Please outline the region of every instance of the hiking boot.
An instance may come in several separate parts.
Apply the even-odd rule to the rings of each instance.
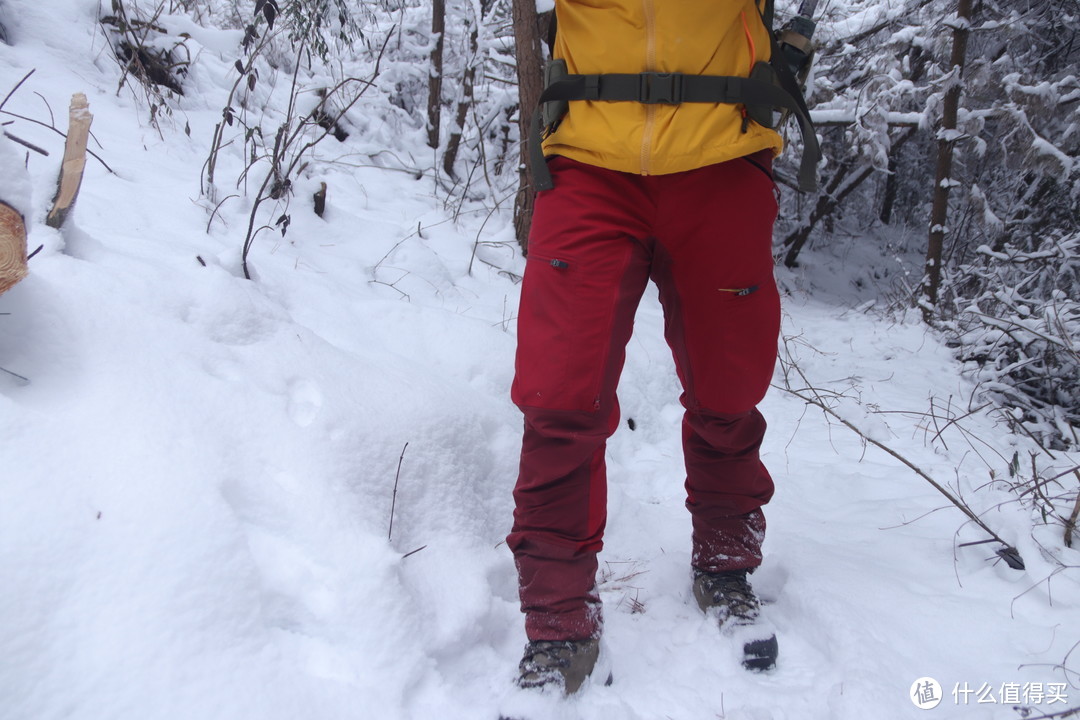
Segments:
[[[757,620],[760,610],[760,602],[754,593],[747,579],[747,570],[739,570],[711,573],[695,570],[693,585],[694,596],[702,610],[707,613],[716,610],[721,626],[730,624],[735,626],[752,624]]]
[[[520,688],[558,688],[562,693],[569,695],[577,692],[592,672],[599,656],[599,639],[588,639],[577,641],[538,641],[530,642],[526,645],[524,655],[519,665],[520,676],[517,682]],[[606,682],[611,682],[610,676]]]
[[[745,641],[743,647],[743,664],[748,670],[769,670],[775,665],[778,654],[778,645],[775,634],[765,628],[755,628],[760,616],[760,601],[754,593],[747,579],[747,569],[712,573],[694,570],[693,594],[704,612],[717,615],[721,629],[736,634]]]

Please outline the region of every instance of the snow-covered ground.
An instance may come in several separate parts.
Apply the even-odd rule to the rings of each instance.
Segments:
[[[816,250],[797,273],[785,271],[787,350],[814,387],[838,393],[840,414],[957,492],[1024,558],[1026,571],[1011,570],[997,556],[983,533],[913,471],[785,390],[782,371],[762,409],[772,426],[763,452],[776,481],[763,568],[753,577],[780,637],[780,665],[765,675],[742,671],[732,645],[696,609],[689,588],[689,518],[682,505],[678,385],[651,294],[640,310],[620,391],[626,421],[609,445],[610,517],[601,581],[615,682],[564,702],[523,697],[511,688],[524,637],[507,547],[521,420],[509,400],[520,258],[508,214],[468,205],[455,223],[432,180],[370,167],[318,166],[299,182],[288,234],[262,233],[250,257],[257,279],[244,280],[237,269],[248,208],[241,198],[223,204],[212,222],[197,183],[226,91],[213,74],[231,65],[236,34],[202,32],[200,85],[156,131],[129,91],[116,92],[118,71],[95,24],[96,0],[0,3],[13,46],[0,44],[0,93],[35,71],[3,109],[48,122],[50,107],[61,130],[70,94],[85,92],[95,117],[93,148],[116,173],[90,158],[78,203],[62,232],[45,227],[64,140],[49,129],[19,120],[4,129],[51,152],[43,158],[3,139],[1,189],[28,214],[31,276],[0,298],[0,613],[0,719],[491,719],[506,709],[531,709],[535,718],[631,720],[946,718],[1018,718],[1080,707],[1080,606],[1080,551],[1064,547],[1060,523],[1045,522],[1007,488],[1013,453],[1030,476],[1030,449],[985,411],[964,418],[973,390],[944,346],[915,319],[887,320],[864,308],[876,289],[849,285],[869,256],[896,265],[867,238],[849,252]],[[941,704],[931,711],[915,707],[912,683],[928,676],[940,683]],[[310,213],[306,200],[322,180],[331,188],[325,218]],[[1060,453],[1039,467],[1065,470],[1077,460]],[[388,131],[370,117],[371,136]],[[1073,475],[1057,480],[1075,494]]]

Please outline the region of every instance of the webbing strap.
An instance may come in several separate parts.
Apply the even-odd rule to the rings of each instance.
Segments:
[[[755,0],[755,4],[758,8],[759,12],[763,19],[765,27],[770,29],[773,28],[774,16],[774,4],[773,0],[765,0],[764,7],[763,9],[759,2]]]
[[[811,191],[816,187],[815,167],[820,153],[808,112],[800,94],[764,81],[732,76],[708,76],[653,72],[636,74],[569,75],[548,86],[542,93],[538,103],[540,107],[551,101],[632,101],[646,104],[713,103],[729,103],[766,106],[789,111],[797,118],[804,140],[804,148],[799,176],[800,190]],[[541,144],[540,110],[533,115],[530,136],[530,159],[533,166],[534,182],[537,190],[549,190],[554,186],[543,155]]]
[[[770,29],[769,33],[771,65],[777,74],[781,86],[795,101],[798,109],[795,113],[804,140],[803,155],[800,167],[800,190],[807,192],[816,190],[816,172],[811,171],[810,179],[805,178],[807,161],[811,161],[814,167],[821,158],[821,152],[813,126],[810,120],[810,112],[805,102],[802,89],[791,68],[784,60],[785,56],[779,45],[776,33],[771,30],[774,26],[774,0],[765,0],[764,10],[759,7],[765,27]],[[810,186],[805,186],[808,180]]]
[[[810,112],[806,104],[798,81],[788,65],[782,60],[783,54],[780,48],[775,34],[770,32],[771,57],[779,59],[777,63],[773,66],[776,70],[782,88],[795,99],[798,108],[798,112],[809,121]],[[804,159],[808,152],[813,152],[815,166],[820,157],[820,149],[811,125],[809,139],[805,130],[803,130],[804,140]]]

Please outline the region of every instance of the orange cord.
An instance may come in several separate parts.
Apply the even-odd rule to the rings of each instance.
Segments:
[[[756,61],[756,49],[754,41],[746,19],[745,10],[740,12],[744,32],[748,42],[749,47],[750,67],[752,69]]]
[[[745,35],[748,43],[749,51],[749,66],[751,72],[756,62],[756,49],[754,41],[746,19],[745,11],[741,11],[740,15]],[[745,105],[741,105],[740,110],[742,121],[741,132],[746,133],[750,119]]]

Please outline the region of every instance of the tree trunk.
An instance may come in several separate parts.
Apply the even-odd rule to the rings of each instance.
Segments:
[[[822,192],[818,197],[817,202],[806,223],[786,237],[782,245],[789,248],[783,261],[786,267],[793,268],[797,266],[797,258],[817,224],[831,213],[848,193],[870,174],[872,167],[865,168],[860,176],[848,184],[844,190],[837,192],[852,168],[854,158],[849,158],[839,165]]]
[[[540,29],[538,23],[535,0],[514,0],[512,8],[519,95],[520,174],[519,188],[515,202],[514,222],[516,237],[522,249],[527,252],[527,243],[535,197],[528,151],[528,142],[530,122],[542,92],[543,74],[542,66],[543,58]]]
[[[956,128],[961,88],[961,80],[972,11],[972,0],[958,0],[957,17],[954,27],[950,72],[953,76],[944,96],[941,127],[938,133],[938,153],[926,259],[920,300],[924,321],[931,322],[937,304],[941,278],[942,257],[948,217],[948,202],[951,184],[953,151],[957,136]]]
[[[431,65],[429,71],[428,128],[428,145],[434,149],[438,148],[440,141],[441,107],[441,98],[443,67],[443,54],[445,30],[445,0],[432,0],[432,34],[435,39],[435,44],[431,52]]]
[[[891,224],[891,218],[898,190],[897,172],[898,164],[895,148],[890,152],[887,168],[887,173],[884,192],[884,196],[879,218],[883,224],[887,225]]]
[[[469,110],[473,103],[478,47],[478,28],[475,23],[469,36],[470,48],[470,58],[463,74],[462,83],[462,96],[459,102],[455,119],[455,127],[449,139],[443,160],[444,170],[447,176],[451,178],[456,178],[454,168]]]
[[[797,267],[797,257],[818,223],[830,217],[839,205],[858,187],[873,174],[875,168],[871,165],[864,166],[856,176],[845,183],[848,174],[852,171],[855,158],[849,158],[841,163],[826,185],[806,223],[788,235],[781,244],[788,249],[783,262],[787,268]],[[897,152],[916,132],[917,128],[910,128],[896,140],[892,144],[891,152]]]

